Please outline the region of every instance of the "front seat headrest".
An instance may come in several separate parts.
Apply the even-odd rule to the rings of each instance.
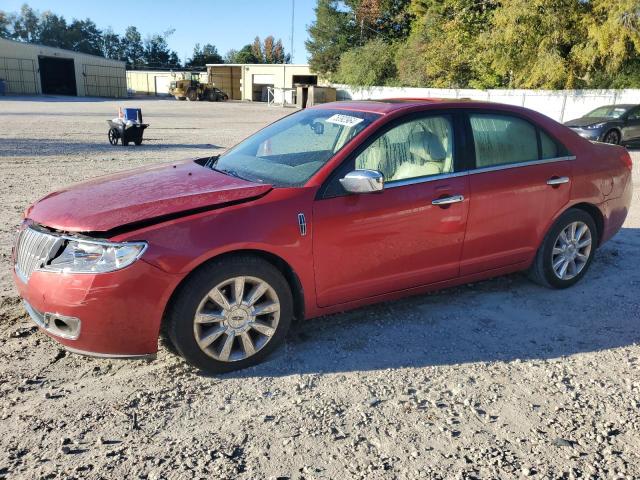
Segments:
[[[436,135],[429,131],[417,131],[411,133],[409,138],[410,150],[411,154],[425,162],[444,162],[447,155],[440,139]]]

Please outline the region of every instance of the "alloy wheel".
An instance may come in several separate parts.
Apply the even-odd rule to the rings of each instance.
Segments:
[[[613,130],[611,130],[611,131],[607,133],[604,139],[604,143],[614,144],[615,145],[619,144],[619,135],[617,131]]]
[[[274,335],[278,326],[281,308],[279,299],[274,289],[266,281],[250,276],[238,276],[221,282],[204,297],[197,308],[194,320],[194,336],[199,347],[206,355],[223,362],[232,362],[242,360],[252,356],[266,345]]]
[[[588,226],[583,222],[579,221],[575,221],[566,226],[559,234],[554,244],[551,261],[554,273],[560,280],[569,280],[580,274],[587,264],[591,253],[592,243],[592,235]]]

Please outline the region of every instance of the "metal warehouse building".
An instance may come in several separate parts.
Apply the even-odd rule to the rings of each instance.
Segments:
[[[67,50],[3,39],[0,39],[0,79],[4,81],[6,94],[32,95],[39,94],[85,96],[110,97],[127,97],[125,62],[107,59],[103,57],[85,54]]]
[[[268,102],[268,92],[270,87],[278,97],[284,95],[289,103],[293,101],[293,87],[298,84],[315,85],[319,82],[317,75],[311,73],[309,65],[283,64],[207,64],[208,77],[216,86],[229,95],[230,99]]]

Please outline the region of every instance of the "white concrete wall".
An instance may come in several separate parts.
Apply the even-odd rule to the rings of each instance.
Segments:
[[[409,98],[467,98],[522,106],[539,112],[561,122],[579,117],[601,105],[627,103],[640,104],[640,89],[616,90],[566,90],[562,91],[542,90],[483,90],[461,89],[411,88],[389,87],[356,88],[344,85],[333,85],[338,91],[338,100],[354,99]]]

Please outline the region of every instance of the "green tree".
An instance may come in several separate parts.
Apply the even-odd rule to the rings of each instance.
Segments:
[[[71,49],[71,44],[67,32],[67,24],[64,17],[56,15],[49,11],[45,11],[41,16],[37,29],[36,37],[31,41],[45,45],[60,48]]]
[[[126,61],[125,45],[122,38],[110,28],[109,28],[102,32],[101,43],[101,55],[107,58]]]
[[[31,8],[27,4],[23,4],[19,14],[15,15],[13,27],[13,38],[27,42],[36,42],[39,37],[39,21],[38,14]]]
[[[240,50],[229,50],[225,56],[225,63],[234,63],[238,64],[253,63],[259,63],[258,59],[257,59],[253,53],[252,44],[244,45]]]
[[[587,36],[580,20],[587,12],[589,4],[575,0],[503,0],[501,7],[494,12],[492,28],[481,37],[487,48],[479,58],[488,63],[501,79],[501,85],[510,88],[573,88],[585,86],[580,80],[581,72],[575,57],[577,46]]]
[[[94,22],[89,19],[83,20],[78,20],[74,19],[68,28],[65,34],[65,43],[67,47],[75,51],[96,55],[101,55],[103,42],[102,32],[97,27]]]
[[[11,21],[9,17],[4,11],[0,11],[0,38],[9,38],[10,36],[10,32],[9,28],[11,24]]]
[[[341,55],[358,44],[359,33],[353,12],[350,8],[345,9],[343,4],[335,0],[319,0],[315,9],[316,19],[308,28],[309,39],[304,43],[310,55],[310,66],[313,71],[329,78],[338,71]]]
[[[336,81],[347,84],[357,86],[369,86],[384,85],[394,80],[396,76],[396,69],[394,60],[395,50],[395,45],[386,43],[381,39],[375,39],[370,41],[361,47],[357,47],[346,52],[341,57],[338,71],[334,76]]]
[[[428,86],[445,88],[480,87],[495,86],[496,78],[480,58],[480,53],[490,49],[479,40],[482,34],[489,30],[497,3],[493,0],[414,0],[409,8],[415,17],[409,38],[398,48],[396,59],[400,84],[415,86]]]
[[[144,58],[145,52],[143,43],[139,32],[135,26],[129,26],[126,30],[123,39],[123,45],[124,56],[129,66],[138,66],[144,64],[145,60]]]
[[[586,39],[579,48],[576,56],[583,69],[585,82],[597,88],[640,88],[640,3],[636,0],[618,0],[614,2],[599,0],[590,0],[589,5],[589,14],[585,16],[584,23],[586,31]]]
[[[146,65],[153,67],[159,67],[163,68],[170,67],[175,67],[179,66],[179,60],[177,54],[168,48],[167,38],[174,33],[174,30],[170,30],[160,34],[155,34],[148,36],[144,43],[144,61]]]
[[[204,66],[207,64],[222,63],[223,59],[215,46],[211,44],[207,44],[200,48],[200,44],[195,44],[194,51],[192,56],[184,66],[191,67],[197,67]]]

